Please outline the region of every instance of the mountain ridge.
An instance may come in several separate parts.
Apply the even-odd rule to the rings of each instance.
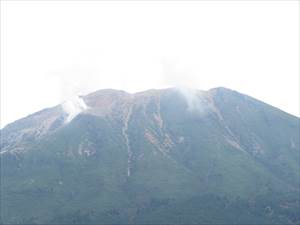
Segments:
[[[126,90],[108,88],[102,89],[97,90],[92,92],[85,95],[78,95],[78,97],[83,98],[87,98],[87,97],[99,94],[103,94],[106,92],[116,93],[128,95],[137,95],[154,92],[158,92],[172,90],[177,90],[180,88],[176,87],[168,87],[170,88],[149,89],[141,91],[133,92],[133,93],[125,91]],[[211,88],[207,90],[185,88],[183,89],[188,89],[196,91],[208,93],[210,92],[225,91],[235,93],[255,99],[255,100],[268,105],[281,111],[284,113],[288,114],[291,116],[299,118],[299,116],[294,115],[284,110],[256,98],[254,98],[246,94],[244,94],[240,92],[223,86],[219,86],[217,87]],[[9,123],[2,128],[0,130],[2,130],[8,126],[10,126],[16,122],[17,121],[22,120],[35,115],[54,108],[59,107],[63,104],[63,102],[51,107],[47,107],[36,112],[28,114],[28,115]]]
[[[100,222],[104,224],[147,224],[151,223],[164,224],[204,223],[209,224],[223,223],[232,224],[298,224],[300,220],[298,213],[299,209],[299,153],[299,118],[286,113],[254,98],[226,88],[217,88],[204,91],[168,88],[170,89],[144,91],[133,94],[109,89],[97,91],[81,97],[87,106],[70,121],[66,122],[68,114],[61,105],[34,114],[1,130],[1,194],[2,220],[7,223],[67,223],[96,224]]]

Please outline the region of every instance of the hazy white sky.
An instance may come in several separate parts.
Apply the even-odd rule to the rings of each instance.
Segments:
[[[299,1],[193,1],[189,2],[171,1],[160,2],[156,1],[111,2],[99,1],[84,2],[76,1],[39,1],[1,1],[1,127],[17,119],[44,108],[56,105],[75,94],[83,94],[102,88],[115,88],[134,92],[152,88],[162,88],[170,86],[181,85],[205,90],[217,86],[224,86],[250,95],[295,115],[299,115]]]

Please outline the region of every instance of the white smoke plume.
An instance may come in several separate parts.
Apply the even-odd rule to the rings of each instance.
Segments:
[[[65,121],[65,123],[67,123],[71,121],[73,119],[79,114],[88,108],[83,99],[78,96],[74,96],[70,98],[61,104],[63,109],[67,114],[68,115]]]
[[[187,105],[187,110],[192,113],[195,113],[199,115],[204,115],[207,111],[209,107],[208,106],[206,102],[202,92],[196,89],[181,86],[176,88],[181,95],[185,98]]]
[[[177,91],[183,96],[186,101],[187,105],[187,110],[193,114],[202,115],[206,114],[209,108],[204,96],[204,92],[197,89],[202,86],[199,83],[199,76],[197,76],[191,71],[183,66],[183,64],[175,61],[171,61],[164,60],[162,63],[162,78],[164,83],[168,86],[175,86]],[[194,78],[197,77],[197,79]]]

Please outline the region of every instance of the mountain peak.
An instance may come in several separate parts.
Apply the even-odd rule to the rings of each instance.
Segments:
[[[84,96],[78,96],[72,100],[71,114],[61,105],[44,110],[17,121],[1,130],[1,196],[2,220],[8,224],[27,223],[50,224],[70,224],[75,222],[87,224],[105,223],[110,224],[175,224],[181,221],[187,224],[198,223],[219,224],[217,223],[235,224],[239,221],[243,224],[297,224],[299,207],[299,157],[299,119],[252,98],[250,100],[243,95],[229,89],[221,87],[205,91],[183,88],[153,89],[132,94],[123,91],[110,89],[100,90]],[[31,199],[36,199],[40,205],[34,203]]]

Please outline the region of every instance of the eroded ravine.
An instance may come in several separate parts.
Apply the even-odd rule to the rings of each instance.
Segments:
[[[129,177],[131,174],[131,170],[132,152],[130,146],[130,142],[128,134],[128,124],[131,116],[132,110],[132,106],[130,105],[124,119],[124,124],[122,128],[122,135],[124,136],[127,152],[127,176]]]

